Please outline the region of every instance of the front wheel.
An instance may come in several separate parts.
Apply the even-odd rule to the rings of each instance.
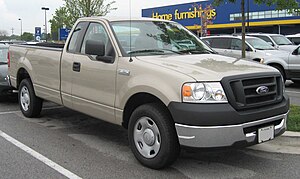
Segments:
[[[157,169],[163,168],[173,163],[177,158],[180,152],[180,148],[176,131],[174,123],[170,116],[165,107],[158,104],[152,103],[154,104],[145,104],[137,108],[130,117],[128,133],[129,138],[130,146],[135,156],[140,163],[150,168]]]
[[[19,102],[20,108],[24,116],[29,118],[36,117],[40,114],[42,107],[42,99],[36,96],[34,91],[33,86],[30,79],[25,79],[21,81],[19,89]]]

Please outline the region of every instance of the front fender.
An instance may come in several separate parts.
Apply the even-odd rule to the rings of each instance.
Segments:
[[[149,75],[145,74],[146,75],[142,75],[131,78],[129,81],[120,88],[120,93],[117,93],[116,100],[116,107],[120,109],[124,109],[127,102],[130,98],[132,96],[139,93],[147,93],[152,95],[156,97],[162,101],[166,106],[172,101],[175,101],[180,102],[181,100],[181,86],[178,82],[177,86],[176,83],[165,81],[161,78],[157,78],[153,75]],[[121,92],[123,91],[124,93]]]

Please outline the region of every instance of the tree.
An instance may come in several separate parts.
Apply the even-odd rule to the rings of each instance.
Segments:
[[[10,37],[8,37],[8,32],[4,30],[0,30],[0,41],[2,40],[6,40]]]
[[[51,32],[52,38],[53,40],[57,40],[58,34],[58,29],[64,27],[68,28],[70,29],[76,21],[77,19],[82,17],[99,16],[103,16],[110,12],[111,11],[117,9],[111,7],[115,2],[116,1],[112,1],[106,4],[104,4],[104,0],[63,0],[65,1],[65,5],[64,6],[57,9],[56,9],[55,13],[53,17],[49,22],[51,23]]]
[[[8,34],[9,33],[5,30],[0,30],[0,36],[7,36]]]
[[[116,1],[112,1],[106,4],[104,4],[104,0],[64,0],[66,9],[69,14],[70,20],[70,24],[74,24],[78,18],[83,17],[100,16],[104,16],[111,11],[117,9],[111,7],[115,2]]]
[[[296,0],[252,0],[257,4],[263,4],[263,3],[269,6],[274,5],[276,5],[276,9],[279,10],[287,9],[289,12],[293,12],[294,9],[298,9],[299,8],[298,3]],[[242,58],[245,58],[245,46],[246,48],[245,39],[245,0],[239,0],[241,1],[241,5],[242,23]],[[214,0],[214,5],[218,5],[217,6],[224,2],[224,0]],[[234,3],[238,0],[228,0],[229,2]]]
[[[33,41],[34,39],[34,34],[33,33],[25,32],[22,34],[22,40],[27,41]]]
[[[58,29],[64,27],[69,28],[69,30],[72,26],[73,25],[70,19],[71,19],[66,7],[61,7],[57,9],[56,8],[55,14],[54,14],[52,19],[49,21],[51,24],[51,35],[53,40],[58,40]]]

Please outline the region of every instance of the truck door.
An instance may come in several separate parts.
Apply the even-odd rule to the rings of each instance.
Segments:
[[[93,22],[89,24],[85,34],[83,38],[79,52],[73,54],[72,75],[72,95],[73,109],[110,122],[114,122],[115,118],[114,117],[115,88],[117,61],[115,60],[116,54],[104,24]],[[113,62],[108,62],[98,61],[94,55],[89,55],[85,53],[86,42],[89,40],[96,41],[100,41],[104,43],[105,47],[105,56],[110,56],[114,58]]]
[[[73,108],[72,99],[72,80],[73,72],[72,68],[74,55],[75,54],[79,53],[81,47],[81,43],[84,36],[85,31],[89,24],[88,22],[79,22],[71,34],[72,35],[70,39],[69,41],[68,39],[67,45],[62,54],[61,61],[61,95],[64,106],[71,108]]]

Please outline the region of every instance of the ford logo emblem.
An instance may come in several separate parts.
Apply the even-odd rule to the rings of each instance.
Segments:
[[[269,88],[266,86],[261,86],[256,89],[256,93],[260,95],[265,94],[269,92]]]

